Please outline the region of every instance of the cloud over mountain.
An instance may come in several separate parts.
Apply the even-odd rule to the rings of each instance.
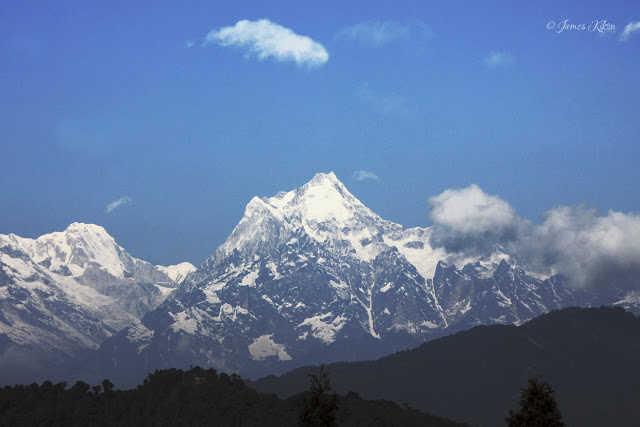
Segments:
[[[565,275],[576,286],[613,285],[624,287],[640,287],[640,215],[610,211],[606,216],[597,215],[595,209],[574,208],[564,206],[544,212],[542,224],[534,227],[528,239],[521,241],[521,251],[531,264]]]
[[[614,285],[625,288],[640,288],[640,215],[611,211],[606,215],[598,215],[595,209],[576,208],[564,206],[546,211],[542,216],[543,222],[535,225],[517,215],[513,207],[499,197],[487,194],[475,184],[465,188],[448,190],[429,199],[430,216],[434,229],[431,242],[434,246],[445,248],[449,253],[467,256],[490,255],[497,245],[508,246],[508,250],[529,267],[542,274],[563,274],[574,286],[583,287]]]
[[[486,194],[479,186],[473,184],[468,187],[460,189],[449,189],[439,195],[429,198],[430,218],[434,225],[434,233],[431,241],[437,246],[442,247],[451,252],[467,252],[471,254],[490,253],[494,245],[507,243],[517,239],[521,228],[525,225],[525,221],[516,215],[515,210],[506,202],[499,197]]]

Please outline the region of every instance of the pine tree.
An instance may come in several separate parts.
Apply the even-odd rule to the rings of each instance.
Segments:
[[[310,387],[309,392],[304,398],[303,406],[300,409],[298,416],[298,422],[299,426],[326,427],[332,427],[337,425],[336,420],[336,413],[338,404],[338,400],[335,393],[331,393],[332,389],[330,383],[329,375],[325,370],[325,364],[320,364],[320,375],[311,374]]]
[[[532,427],[558,427],[565,426],[555,398],[555,393],[547,381],[542,381],[542,376],[539,375],[529,378],[527,387],[521,389],[520,398],[520,408],[517,412],[509,408],[509,415],[505,420],[509,427],[519,427],[523,426]]]

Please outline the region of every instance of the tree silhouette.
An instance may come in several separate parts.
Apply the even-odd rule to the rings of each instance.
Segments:
[[[304,398],[303,404],[298,415],[298,422],[299,426],[326,427],[332,427],[337,425],[336,420],[336,413],[338,405],[338,399],[335,393],[331,393],[332,389],[330,383],[329,375],[325,370],[325,364],[320,364],[320,375],[310,374],[310,387],[309,392]]]
[[[108,379],[104,379],[101,384],[105,394],[109,394],[113,392],[114,384],[109,380]]]
[[[547,381],[542,381],[542,376],[538,375],[533,377],[529,378],[527,387],[521,389],[520,398],[520,409],[516,411],[509,409],[509,415],[505,420],[509,427],[519,427],[523,426],[532,427],[556,427],[565,426],[554,396],[555,393]]]

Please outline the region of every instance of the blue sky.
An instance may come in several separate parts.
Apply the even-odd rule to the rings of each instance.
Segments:
[[[382,217],[407,226],[429,226],[427,199],[449,189],[474,185],[507,201],[519,215],[536,223],[543,211],[565,205],[636,214],[640,209],[640,78],[640,10],[632,1],[615,5],[592,1],[495,2],[275,2],[263,1],[125,2],[37,1],[0,3],[0,159],[0,233],[34,237],[80,221],[103,225],[129,253],[157,264],[204,261],[231,232],[252,196],[270,196],[306,183],[315,173],[334,171],[352,193]],[[239,31],[238,21],[249,20],[249,31],[260,19],[267,19],[277,44],[288,33],[318,49],[296,62],[288,45],[249,50],[258,36]],[[602,32],[589,30],[593,21],[605,21],[616,29]],[[577,27],[557,32],[563,20]],[[359,181],[357,171],[370,172]]]

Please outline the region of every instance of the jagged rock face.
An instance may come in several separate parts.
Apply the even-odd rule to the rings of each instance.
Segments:
[[[284,371],[298,365],[339,360],[353,360],[371,358],[413,346],[433,338],[481,324],[519,324],[553,309],[575,304],[588,305],[590,296],[586,292],[571,290],[560,277],[543,278],[530,274],[510,261],[510,255],[498,251],[487,259],[468,260],[461,269],[438,261],[452,257],[430,244],[431,229],[407,229],[380,218],[349,193],[333,173],[317,175],[303,187],[268,198],[255,198],[248,204],[242,219],[224,244],[159,307],[142,318],[146,333],[134,334],[126,330],[104,344],[102,350],[112,360],[119,360],[115,347],[124,348],[151,367],[199,364],[252,376]]]
[[[144,324],[155,332],[153,341],[165,343],[145,346],[144,351],[155,352],[157,348],[171,361],[179,354],[193,363],[212,365],[230,371],[260,372],[277,362],[309,361],[319,357],[326,358],[333,344],[352,343],[352,348],[346,348],[330,356],[334,361],[343,358],[350,360],[383,353],[379,342],[386,340],[394,341],[400,349],[422,341],[422,337],[416,339],[413,335],[426,335],[442,321],[422,277],[396,250],[389,249],[367,262],[337,254],[304,233],[295,233],[264,257],[242,255],[237,251],[219,261],[207,263],[169,298],[160,309],[144,317]]]
[[[500,264],[470,263],[459,269],[454,266],[447,266],[444,262],[439,263],[433,280],[437,295],[450,327],[455,330],[464,330],[480,324],[512,324],[519,325],[551,310],[573,305],[586,305],[588,300],[587,292],[569,288],[564,280],[557,276],[541,279],[529,274],[522,268],[509,265],[504,259]]]
[[[32,348],[72,358],[82,351],[96,348],[107,338],[119,330],[137,324],[142,316],[159,305],[167,294],[161,290],[176,288],[177,284],[149,263],[134,258],[124,251],[101,226],[74,223],[63,232],[50,233],[35,239],[27,239],[12,235],[0,235],[0,334],[7,336],[5,348],[12,345],[22,348]]]
[[[269,198],[255,198],[248,204],[243,218],[224,244],[166,300],[160,308],[148,314],[142,322],[153,334],[146,334],[146,341],[133,343],[143,359],[212,365],[230,371],[259,373],[279,362],[285,366],[318,360],[358,359],[388,353],[388,348],[403,349],[421,342],[446,324],[431,285],[403,253],[422,252],[421,261],[437,258],[437,253],[428,244],[428,231],[420,229],[404,230],[399,225],[383,220],[358,201],[333,174],[318,174],[313,180],[301,188]],[[161,356],[151,355],[158,348]],[[417,266],[425,269],[424,261]]]

